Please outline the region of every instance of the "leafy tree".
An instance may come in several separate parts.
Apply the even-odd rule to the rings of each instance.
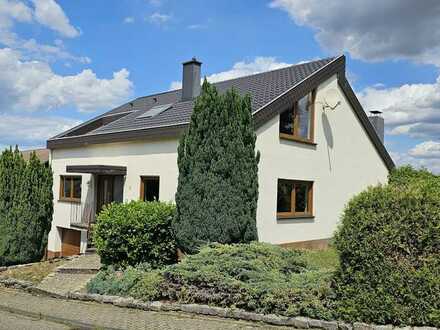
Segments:
[[[31,156],[29,161],[25,162],[17,147],[14,152],[10,149],[4,151],[0,157],[0,264],[13,264],[37,261],[42,258],[47,242],[47,237],[50,230],[53,210],[52,197],[52,172],[50,168],[39,161],[34,152]]]
[[[231,243],[249,242],[257,239],[256,214],[258,195],[258,169],[259,153],[255,153],[256,136],[252,120],[250,96],[241,97],[236,91],[230,90],[220,96],[216,89],[205,80],[203,84],[201,94],[196,100],[188,131],[183,134],[178,149],[178,158],[179,176],[176,197],[177,213],[173,226],[179,246],[184,252],[193,253],[203,244],[208,242]]]

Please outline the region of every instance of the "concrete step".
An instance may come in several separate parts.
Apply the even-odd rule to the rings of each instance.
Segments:
[[[89,253],[91,254],[85,254],[66,263],[57,268],[56,272],[60,273],[71,274],[96,274],[101,267],[100,259],[97,254]]]
[[[80,292],[84,291],[88,281],[92,279],[96,275],[92,274],[69,274],[65,273],[55,272],[46,277],[36,288],[50,294],[63,296],[70,292]]]

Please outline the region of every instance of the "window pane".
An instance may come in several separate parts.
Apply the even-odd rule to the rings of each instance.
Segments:
[[[308,185],[303,183],[296,183],[295,186],[295,212],[306,212],[307,210],[307,199]]]
[[[297,115],[299,118],[299,130],[298,135],[303,138],[308,139],[309,137],[310,126],[310,122],[309,99],[309,95],[306,95],[298,101],[297,111]]]
[[[144,201],[158,201],[159,199],[159,178],[145,178],[143,179],[144,189]]]
[[[280,133],[283,133],[292,135],[294,134],[293,127],[293,113],[292,109],[288,109],[280,114],[280,125],[279,129]]]
[[[293,184],[287,181],[282,180],[278,180],[277,204],[277,212],[290,212],[292,211],[291,198],[291,193],[293,188]]]
[[[70,198],[71,192],[71,181],[69,177],[63,177],[62,180],[64,181],[63,186],[64,186],[63,193],[63,197]]]
[[[81,178],[77,177],[79,178],[73,178],[72,183],[73,181],[73,198],[77,198],[80,199],[81,197]]]

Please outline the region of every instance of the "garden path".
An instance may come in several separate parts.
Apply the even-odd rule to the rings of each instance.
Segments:
[[[56,271],[48,275],[37,287],[39,289],[53,295],[59,295],[63,296],[70,292],[75,292],[84,290],[88,281],[95,276],[101,266],[99,256],[96,254],[85,254],[77,257],[65,263],[56,269]]]

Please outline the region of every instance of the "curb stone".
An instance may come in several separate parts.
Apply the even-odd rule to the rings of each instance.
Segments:
[[[393,328],[393,326],[389,325],[375,325],[374,328],[374,330],[392,330]]]
[[[321,321],[321,327],[326,330],[338,330],[338,328],[339,326],[337,321]]]
[[[21,289],[27,290],[33,287],[33,283],[28,281],[24,281],[10,278],[5,278],[7,279],[0,279],[0,285],[10,288]]]
[[[250,312],[234,308],[228,308],[216,307],[205,305],[191,304],[165,303],[159,301],[145,302],[129,297],[125,297],[74,292],[69,292],[64,295],[56,295],[37,288],[30,282],[13,279],[0,279],[0,286],[10,287],[18,289],[23,289],[32,293],[44,294],[58,298],[85,301],[91,301],[108,304],[124,308],[131,308],[149,311],[178,311],[195,314],[198,314],[250,321],[262,322],[274,325],[288,326],[303,329],[316,328],[326,330],[426,330],[440,330],[439,328],[433,327],[394,327],[391,325],[376,325],[358,322],[352,324],[335,321],[328,321],[313,319],[305,317],[288,317],[271,314],[262,314]]]
[[[292,323],[293,326],[297,328],[306,329],[310,328],[309,327],[309,319],[304,317],[296,317],[291,319]]]
[[[38,261],[40,262],[35,262],[23,264],[14,265],[8,266],[4,266],[0,267],[0,273],[10,270],[24,268],[32,266],[38,264],[39,264],[43,261]],[[51,259],[46,261],[50,263],[55,263],[55,262],[63,260],[68,261],[73,260],[79,257],[80,256],[71,256],[67,257],[63,257]]]
[[[356,322],[353,325],[353,329],[356,330],[374,330],[374,326],[366,323]]]
[[[353,328],[353,326],[351,324],[342,322],[338,322],[338,328],[342,330],[352,330]]]

